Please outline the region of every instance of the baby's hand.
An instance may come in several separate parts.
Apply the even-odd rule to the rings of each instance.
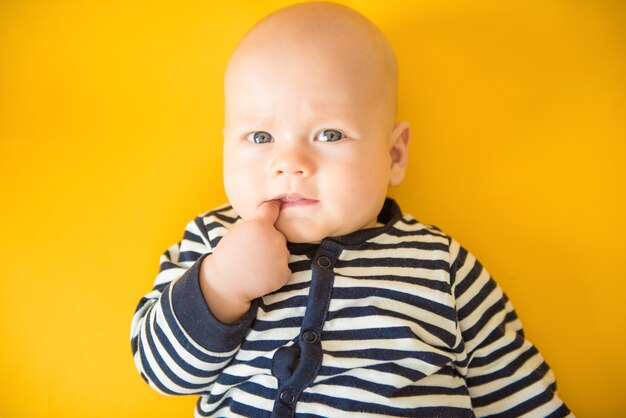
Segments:
[[[253,299],[267,294],[282,287],[290,278],[291,272],[288,267],[289,253],[286,244],[286,238],[274,226],[280,211],[280,203],[276,201],[267,201],[259,206],[254,217],[237,225],[224,236],[216,247],[213,253],[204,259],[200,271],[200,285],[205,298],[211,310],[217,318],[226,323],[234,322],[247,312]]]

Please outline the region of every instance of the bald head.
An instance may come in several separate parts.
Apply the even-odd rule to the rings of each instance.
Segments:
[[[235,101],[243,79],[261,84],[266,83],[265,70],[271,71],[273,75],[284,74],[277,79],[293,82],[289,89],[316,88],[315,83],[336,86],[336,94],[346,94],[341,87],[345,86],[362,101],[378,107],[385,124],[390,127],[394,124],[397,94],[397,65],[395,55],[390,45],[377,27],[362,15],[347,7],[333,3],[313,2],[297,4],[277,11],[263,19],[246,34],[233,53],[226,72],[225,85],[227,119],[230,106],[239,105]]]

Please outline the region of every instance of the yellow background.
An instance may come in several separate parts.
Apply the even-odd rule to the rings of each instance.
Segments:
[[[0,417],[191,417],[195,397],[165,397],[154,392],[140,378],[133,365],[129,341],[130,320],[139,298],[151,288],[160,252],[179,239],[188,219],[225,201],[221,183],[222,78],[227,59],[239,38],[259,18],[291,1],[4,1],[0,1],[0,378]],[[395,45],[401,67],[400,117],[412,122],[411,161],[407,181],[391,192],[408,212],[451,233],[481,259],[512,299],[528,333],[557,374],[560,394],[579,417],[617,417],[626,415],[626,384],[624,295],[626,278],[626,4],[622,1],[397,1],[344,1],[375,21]]]

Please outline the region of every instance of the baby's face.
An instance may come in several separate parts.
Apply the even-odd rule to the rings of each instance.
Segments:
[[[226,116],[224,134],[224,182],[229,201],[244,220],[252,218],[260,204],[269,200],[278,200],[282,203],[279,217],[275,225],[291,242],[317,242],[326,237],[345,235],[360,229],[376,226],[378,214],[384,202],[388,186],[400,181],[405,170],[391,169],[399,153],[406,152],[406,139],[402,151],[397,149],[399,128],[394,125],[388,105],[381,105],[379,89],[372,86],[371,74],[361,66],[365,63],[322,46],[316,51],[255,50],[245,52],[228,70],[226,86]]]

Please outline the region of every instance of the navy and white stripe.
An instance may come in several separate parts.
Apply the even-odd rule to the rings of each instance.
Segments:
[[[325,240],[319,245],[289,243],[291,279],[283,288],[254,302],[250,311],[236,325],[221,324],[209,311],[198,284],[198,265],[239,218],[230,206],[224,206],[197,218],[187,226],[183,240],[164,252],[153,290],[141,300],[132,322],[131,337],[135,362],[144,379],[158,391],[169,394],[200,394],[195,416],[377,416],[431,417],[436,416],[567,416],[570,412],[556,394],[555,377],[533,345],[524,339],[522,327],[510,302],[479,262],[458,243],[434,227],[423,225],[409,215],[402,215],[394,201],[387,200],[380,219],[386,226]]]

